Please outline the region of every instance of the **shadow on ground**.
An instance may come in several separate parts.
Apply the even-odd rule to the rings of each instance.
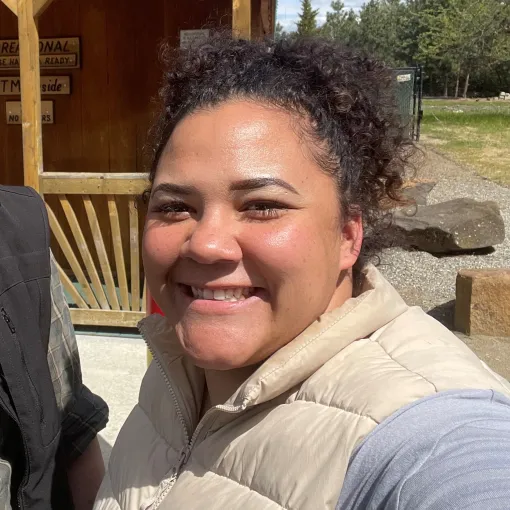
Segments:
[[[106,468],[108,464],[112,449],[112,447],[99,433],[98,438],[98,439],[100,447],[104,461]]]
[[[428,312],[429,315],[437,320],[446,327],[450,330],[453,330],[454,326],[455,299],[450,301],[442,304],[432,309]]]
[[[454,322],[455,300],[453,300],[442,304],[430,310],[428,314],[437,320],[449,329],[495,371],[506,379],[510,381],[510,337],[499,337],[476,335],[468,336],[458,332],[453,331]]]

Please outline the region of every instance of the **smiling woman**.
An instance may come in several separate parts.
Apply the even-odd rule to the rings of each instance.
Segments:
[[[332,179],[302,147],[302,140],[292,127],[293,118],[288,112],[241,98],[227,101],[213,108],[194,111],[178,124],[161,154],[155,174],[144,239],[144,259],[148,284],[155,299],[175,327],[182,346],[198,366],[220,370],[243,367],[260,362],[302,331],[324,312],[336,308],[352,295],[352,279],[339,276],[349,273],[358,256],[362,240],[361,215],[341,219],[337,192]],[[221,289],[237,289],[249,298],[234,302],[216,299]],[[193,297],[192,286],[204,290],[202,297]]]
[[[380,432],[379,424],[401,409],[446,390],[458,388],[491,388],[510,395],[510,386],[481,363],[456,337],[418,309],[409,308],[369,261],[381,228],[381,200],[396,200],[411,147],[403,137],[391,99],[390,75],[383,65],[319,40],[247,42],[216,36],[197,47],[166,56],[167,65],[160,117],[152,132],[154,152],[143,246],[144,268],[151,293],[165,315],[146,318],[139,327],[155,357],[140,391],[140,400],[119,436],[96,509],[334,509],[339,500],[357,510],[372,508],[365,500],[356,504],[358,481],[348,468],[357,448]],[[390,494],[396,485],[383,485]],[[360,460],[354,466],[371,466]],[[371,485],[361,495],[371,494]]]

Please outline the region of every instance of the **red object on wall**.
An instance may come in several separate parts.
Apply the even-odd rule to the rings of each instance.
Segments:
[[[147,292],[147,315],[150,315],[155,313],[157,314],[164,315],[159,307],[153,299],[150,294],[148,290]]]

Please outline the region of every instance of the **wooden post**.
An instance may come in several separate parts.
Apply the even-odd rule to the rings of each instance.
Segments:
[[[251,0],[233,0],[233,11],[232,24],[233,36],[237,38],[250,40],[251,36]]]
[[[30,186],[39,192],[40,186],[40,175],[43,170],[42,135],[41,102],[39,56],[39,39],[36,20],[34,16],[34,9],[33,0],[17,0],[18,19],[21,93],[24,178],[25,185]]]

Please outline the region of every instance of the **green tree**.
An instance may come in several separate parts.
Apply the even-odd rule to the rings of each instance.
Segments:
[[[275,27],[275,31],[274,36],[275,40],[279,40],[288,36],[287,32],[284,29],[282,24],[278,22],[277,22]]]
[[[386,64],[394,66],[404,65],[406,62],[401,56],[401,24],[406,7],[400,0],[371,0],[362,6],[359,16],[359,40],[360,46],[370,54],[374,55],[384,61]]]
[[[427,9],[423,14],[427,20],[428,29],[419,36],[420,55],[424,58],[437,62],[444,67],[449,67],[451,71],[456,77],[455,96],[459,95],[460,78],[464,77],[463,96],[467,96],[471,74],[483,68],[486,72],[495,66],[508,62],[510,53],[510,34],[508,30],[510,16],[509,3],[498,0],[450,0],[436,10]]]
[[[472,83],[475,93],[493,95],[499,90],[510,90],[510,0],[367,0],[357,16],[353,11],[347,11],[342,0],[334,0],[326,15],[326,21],[319,31],[323,36],[360,49],[382,60],[391,66],[401,66],[419,63],[424,65],[426,73],[426,89],[428,93],[442,93],[446,96],[453,87],[455,95],[467,95]]]
[[[317,9],[312,9],[311,0],[302,0],[301,5],[301,12],[299,15],[299,20],[297,24],[297,34],[301,36],[308,36],[317,34],[318,31],[317,26],[317,17],[319,10]]]
[[[325,37],[333,40],[341,42],[347,46],[351,46],[356,45],[358,38],[358,23],[356,15],[352,9],[347,10],[343,2],[339,0],[335,0],[331,2],[330,10],[326,14],[326,21],[320,28],[320,34]]]

